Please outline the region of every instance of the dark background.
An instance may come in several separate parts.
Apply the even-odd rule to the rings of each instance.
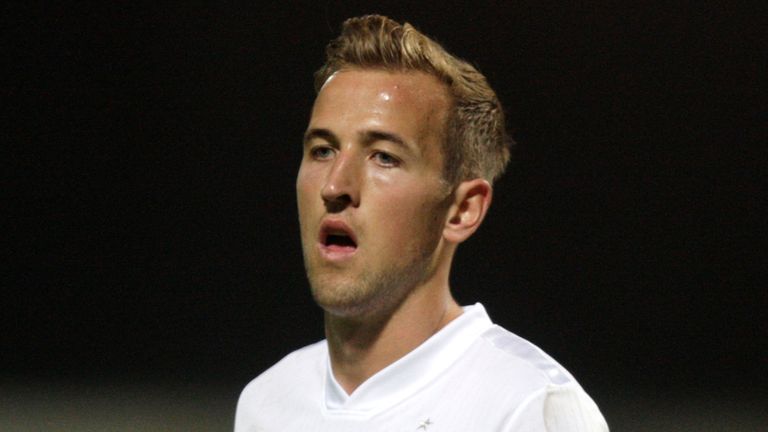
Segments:
[[[766,110],[764,105],[767,45],[757,18],[767,10],[688,2],[624,5],[523,2],[387,2],[376,7],[347,0],[260,5],[254,3],[52,5],[4,4],[0,16],[2,56],[2,212],[3,242],[0,377],[7,401],[24,385],[64,383],[74,389],[124,382],[221,389],[224,427],[229,428],[238,391],[245,383],[291,350],[322,338],[322,315],[309,296],[302,265],[294,193],[302,135],[314,95],[311,73],[322,64],[325,43],[336,35],[344,18],[374,11],[410,22],[483,71],[507,108],[511,132],[519,144],[507,175],[498,183],[491,212],[480,232],[459,250],[451,283],[461,303],[483,302],[496,322],[541,346],[574,373],[599,404],[614,428],[630,430],[667,401],[752,401],[766,401],[765,249],[766,225],[760,211],[765,202]],[[632,417],[638,398],[651,401]]]

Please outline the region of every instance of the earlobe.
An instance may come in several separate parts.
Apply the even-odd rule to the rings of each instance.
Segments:
[[[458,244],[464,241],[472,235],[480,226],[490,206],[492,198],[492,188],[488,181],[480,178],[461,182],[456,189],[454,195],[454,201],[449,210],[448,217],[445,226],[443,235],[447,241]]]

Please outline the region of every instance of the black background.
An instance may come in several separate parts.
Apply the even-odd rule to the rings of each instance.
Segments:
[[[451,281],[461,303],[483,302],[496,322],[541,346],[575,374],[600,405],[634,392],[764,398],[766,357],[765,222],[759,213],[765,201],[765,105],[766,45],[757,18],[766,11],[689,2],[625,5],[524,2],[386,2],[380,6],[344,1],[260,5],[255,3],[51,5],[6,4],[2,5],[3,108],[2,193],[3,259],[0,375],[8,379],[103,381],[113,379],[223,382],[236,389],[290,351],[322,337],[322,315],[309,296],[302,265],[294,193],[301,138],[314,96],[311,73],[322,64],[325,43],[336,35],[344,18],[374,11],[410,22],[483,70],[503,101],[517,146],[512,166],[496,187],[494,204],[483,228],[459,250]]]

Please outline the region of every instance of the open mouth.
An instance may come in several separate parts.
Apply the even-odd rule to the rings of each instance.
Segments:
[[[353,252],[357,247],[357,241],[352,231],[345,223],[338,221],[329,221],[322,224],[320,236],[320,242],[324,249],[333,252]]]
[[[326,236],[325,246],[333,246],[355,248],[356,244],[351,237],[345,234],[330,234]]]

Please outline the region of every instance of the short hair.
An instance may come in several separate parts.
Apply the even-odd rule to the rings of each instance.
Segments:
[[[318,93],[324,84],[334,73],[346,69],[380,69],[398,72],[420,71],[436,77],[446,85],[452,102],[445,129],[444,150],[445,157],[444,176],[451,185],[474,178],[483,178],[493,183],[504,172],[510,157],[510,148],[513,143],[506,132],[503,109],[495,93],[483,75],[469,63],[450,54],[438,43],[421,33],[408,23],[402,25],[391,19],[377,14],[347,19],[343,24],[341,34],[326,46],[326,62],[315,74],[315,89]]]

